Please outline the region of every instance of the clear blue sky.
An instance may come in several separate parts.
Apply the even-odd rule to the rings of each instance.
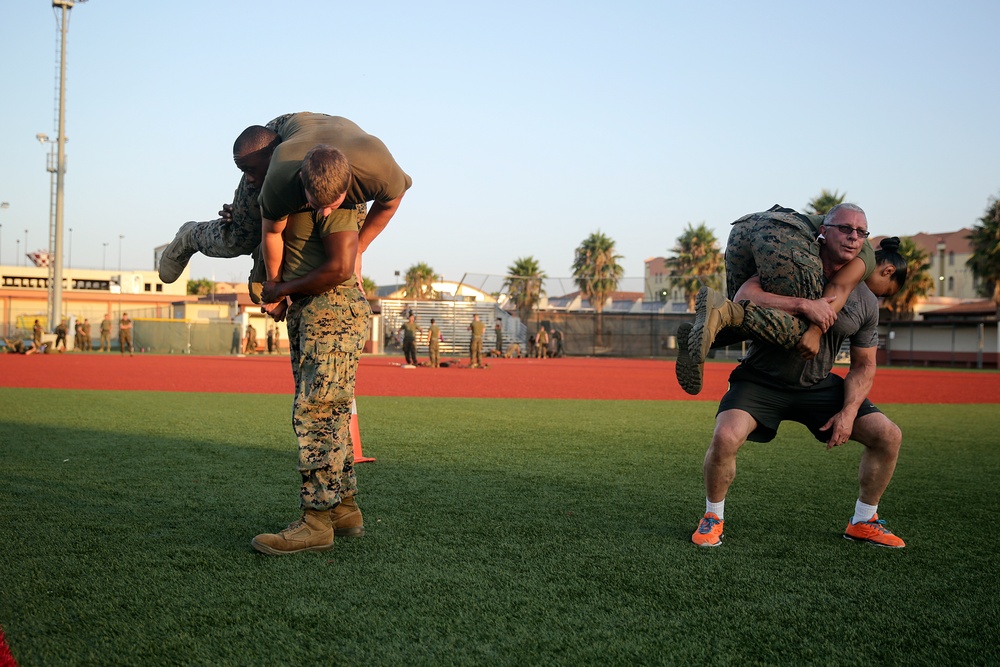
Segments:
[[[825,187],[865,207],[873,233],[899,235],[971,227],[1000,189],[1000,92],[997,51],[1000,2],[991,1],[669,2],[512,0],[504,3],[178,0],[171,2],[91,0],[72,9],[69,33],[65,228],[72,228],[73,266],[117,268],[120,236],[123,268],[152,269],[153,247],[168,242],[184,220],[210,219],[231,196],[240,176],[231,160],[232,141],[243,128],[286,112],[308,110],[346,116],[383,140],[415,182],[391,225],[366,254],[364,273],[382,285],[421,260],[452,281],[468,273],[503,273],[516,258],[533,255],[550,276],[569,276],[575,246],[597,229],[614,238],[628,277],[641,277],[645,258],[667,255],[687,223],[707,223],[723,242],[733,218],[780,203],[800,209]],[[32,250],[46,245],[49,192],[46,151],[34,137],[41,131],[54,137],[58,34],[50,0],[9,0],[0,7],[1,128],[0,199],[11,203],[0,215],[2,263],[12,264],[17,238]],[[192,276],[242,281],[249,260],[209,260],[196,256]]]

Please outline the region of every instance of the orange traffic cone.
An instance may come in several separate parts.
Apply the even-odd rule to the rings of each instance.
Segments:
[[[355,463],[376,461],[374,457],[365,457],[362,452],[362,444],[359,429],[356,400],[352,398],[352,406],[350,420],[350,433],[352,442],[354,458]]]

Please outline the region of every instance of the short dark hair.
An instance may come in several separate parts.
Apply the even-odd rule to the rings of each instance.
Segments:
[[[280,143],[281,139],[277,133],[263,126],[255,125],[247,128],[237,137],[233,147],[233,154],[235,158],[241,158],[257,152],[264,151],[273,152],[274,148]]]

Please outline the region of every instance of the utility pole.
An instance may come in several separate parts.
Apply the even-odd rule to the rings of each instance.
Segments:
[[[61,11],[58,23],[61,34],[61,41],[59,79],[59,97],[57,151],[56,200],[54,250],[52,279],[53,283],[49,317],[50,327],[60,321],[62,316],[63,268],[63,257],[64,186],[65,168],[65,107],[66,85],[66,50],[68,26],[70,11],[78,1],[82,3],[86,0],[52,0],[52,7]]]

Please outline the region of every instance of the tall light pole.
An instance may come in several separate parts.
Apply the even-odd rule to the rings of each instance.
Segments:
[[[68,228],[68,252],[67,267],[72,269],[72,228]]]
[[[55,206],[57,166],[55,150],[57,142],[49,138],[47,134],[39,133],[35,137],[42,145],[49,144],[46,166],[47,170],[50,174],[50,195],[49,218],[49,251],[55,253]],[[51,302],[54,294],[54,261],[49,262],[49,297]],[[53,254],[52,260],[56,259]]]
[[[101,245],[103,245],[102,256],[102,270],[106,270],[106,251],[109,244],[108,242],[105,242]]]
[[[53,323],[60,321],[62,314],[63,271],[62,262],[62,234],[64,214],[65,140],[66,50],[69,15],[77,0],[52,0],[52,7],[61,10],[58,23],[61,34],[61,42],[59,80],[59,100],[57,145],[58,151],[56,181],[57,179],[54,245],[54,270],[52,274],[52,297],[50,305],[49,321]]]
[[[119,282],[121,285],[122,277],[121,279],[122,265],[122,242],[124,238],[124,235],[119,235],[119,253],[118,262],[119,278]]]
[[[939,279],[938,296],[943,297],[945,294],[945,255],[946,245],[944,238],[940,238],[937,244],[939,271]]]

